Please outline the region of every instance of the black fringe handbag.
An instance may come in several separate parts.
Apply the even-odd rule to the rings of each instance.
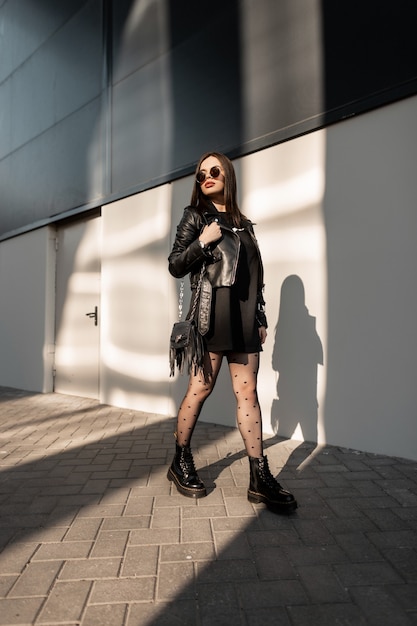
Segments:
[[[199,301],[201,290],[202,282],[205,270],[205,264],[203,264],[201,269],[198,283],[195,291],[193,304],[190,313],[185,321],[181,321],[184,295],[184,280],[181,281],[179,297],[179,321],[174,323],[170,338],[169,360],[170,364],[170,378],[174,375],[176,365],[181,375],[186,370],[189,375],[192,370],[194,374],[203,368],[205,348],[203,338],[199,331],[195,319],[195,315]]]

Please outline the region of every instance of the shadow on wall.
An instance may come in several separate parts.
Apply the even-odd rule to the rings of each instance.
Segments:
[[[318,421],[317,376],[318,364],[323,365],[323,347],[316,329],[316,318],[310,315],[305,303],[305,294],[303,282],[298,275],[290,275],[282,283],[279,315],[276,327],[272,359],[272,366],[277,375],[277,397],[273,400],[271,410],[271,423],[274,433],[291,438],[299,426],[305,441],[318,442]]]

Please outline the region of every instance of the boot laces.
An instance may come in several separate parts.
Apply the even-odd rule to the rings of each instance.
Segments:
[[[265,457],[259,460],[259,468],[261,476],[263,480],[268,487],[272,489],[281,489],[281,486],[276,480],[273,476],[270,470],[267,458]]]
[[[180,466],[183,472],[188,474],[188,475],[197,473],[196,472],[196,470],[193,457],[191,451],[189,451],[183,450],[181,455],[180,458]]]

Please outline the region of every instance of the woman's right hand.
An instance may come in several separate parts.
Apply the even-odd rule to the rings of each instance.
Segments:
[[[199,237],[199,240],[206,245],[218,241],[222,237],[221,228],[217,221],[214,221],[210,224],[205,226]]]

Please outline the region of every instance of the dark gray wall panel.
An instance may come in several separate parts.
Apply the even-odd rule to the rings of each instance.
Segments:
[[[56,31],[62,27],[69,18],[73,15],[85,4],[85,0],[58,1],[54,0],[8,0],[2,4],[0,14],[0,26],[2,43],[1,47],[0,82],[2,81],[22,64]]]
[[[153,62],[160,56],[169,52],[171,45],[171,39],[169,35],[169,15],[166,2],[155,1],[147,2],[137,2],[130,0],[120,0],[112,3],[111,21],[112,27],[112,56],[113,72],[112,81],[115,85],[131,74],[137,72],[139,68]]]
[[[100,27],[100,4],[96,2],[89,2],[74,16],[66,22],[65,27],[58,30],[22,65],[12,74],[13,138],[12,149],[15,149],[47,129],[60,120],[98,96],[101,90],[102,34]]]
[[[212,12],[207,20],[201,19],[201,14],[193,13],[187,37],[176,42],[176,28],[181,19],[181,1],[179,5],[171,4],[171,35],[176,43],[171,53],[172,112],[173,120],[172,162],[174,167],[180,168],[194,163],[203,151],[216,149],[228,153],[241,144],[243,126],[242,111],[243,102],[241,60],[242,45],[239,15],[239,2],[230,2],[222,6],[222,12]]]
[[[12,113],[12,80],[6,80],[0,86],[0,160],[11,151],[12,141],[12,122],[13,118]]]
[[[241,71],[243,86],[242,111],[243,123],[242,134],[244,143],[264,141],[267,136],[273,144],[280,132],[279,140],[300,130],[296,127],[314,118],[319,124],[325,107],[324,101],[322,31],[320,0],[280,2],[278,10],[276,0],[263,0],[260,4],[248,1],[243,3],[240,16],[241,21],[242,41]]]
[[[323,39],[325,78],[325,100],[327,120],[332,121],[373,107],[416,92],[417,88],[417,38],[415,32],[415,27],[417,20],[417,3],[413,0],[346,0],[342,3],[331,0],[322,0]]]
[[[12,225],[15,229],[34,222],[101,198],[102,190],[102,147],[100,126],[101,122],[101,100],[96,99],[22,147],[0,162],[1,211],[0,228]]]
[[[7,208],[9,203],[7,199],[14,197],[16,201],[15,207],[17,205],[19,214],[22,212],[22,206],[17,200],[18,191],[15,193],[10,183],[12,179],[11,170],[12,166],[11,157],[0,161],[0,234],[7,232],[11,229],[11,224],[15,224],[17,222],[16,217]],[[26,218],[18,216],[18,219],[22,225],[29,223]]]
[[[157,59],[115,86],[113,90],[112,147],[112,192],[121,192],[145,181],[150,181],[158,175],[169,173],[171,164],[169,160],[172,128],[171,117],[171,97],[167,87],[169,80],[165,60]]]
[[[125,0],[113,5],[113,74],[115,97],[113,103],[113,150],[112,193],[121,195],[188,172],[202,151],[216,148],[235,156],[265,147],[414,93],[417,89],[417,40],[412,32],[417,16],[417,6],[413,0],[371,0],[367,2],[323,0],[229,0],[221,4],[221,10],[211,10],[190,0],[177,0],[173,2]],[[158,91],[165,100],[153,110],[145,105],[145,99],[153,100]],[[154,133],[158,117],[164,120],[158,133]],[[167,128],[165,112],[169,115],[170,124]],[[127,80],[131,85],[121,86]]]
[[[232,150],[241,141],[241,97],[239,1],[233,0],[223,3],[220,11],[211,11],[185,0],[143,3],[131,0],[113,4],[114,32],[112,131],[112,192],[116,194],[172,176],[174,170],[180,171],[192,167],[201,152],[210,149]],[[131,61],[136,58],[136,67]]]
[[[104,50],[103,35],[102,0],[88,0],[72,2],[9,0],[0,9],[0,24],[5,34],[5,40],[0,40],[1,76],[8,74],[0,85],[0,183],[2,191],[0,198],[0,232],[11,231],[41,221],[89,202],[100,201],[103,195],[103,176],[104,164],[102,106]]]

